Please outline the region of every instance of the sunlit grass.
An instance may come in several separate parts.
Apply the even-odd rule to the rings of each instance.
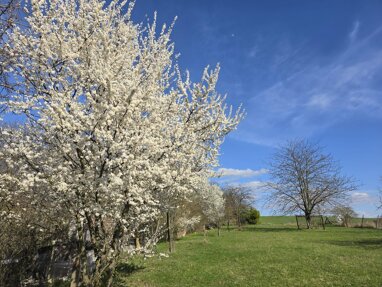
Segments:
[[[247,227],[240,231],[235,230],[229,231],[223,230],[220,238],[215,231],[210,231],[206,242],[202,234],[195,233],[177,241],[175,253],[166,258],[156,256],[147,260],[137,259],[124,265],[128,266],[127,271],[120,270],[115,286],[342,286],[382,286],[382,274],[380,270],[382,263],[382,230],[330,227],[325,230],[320,229],[310,230],[297,230],[292,224],[294,217],[287,219],[278,217],[271,219],[263,218],[261,225]],[[159,244],[158,251],[166,252],[166,244]]]

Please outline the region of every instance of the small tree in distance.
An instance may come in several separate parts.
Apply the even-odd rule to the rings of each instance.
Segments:
[[[341,224],[346,227],[349,227],[351,222],[351,219],[357,216],[357,214],[353,209],[352,207],[345,205],[338,205],[334,207],[332,211],[333,215],[335,215],[338,221],[340,221]]]
[[[241,228],[243,212],[250,207],[253,202],[253,196],[250,189],[246,187],[242,186],[228,186],[223,189],[224,193],[224,196],[226,204],[225,210],[227,222],[229,226],[230,218],[234,218],[239,229]]]
[[[243,219],[244,219],[246,223],[251,224],[258,224],[260,219],[260,211],[255,208],[251,207],[249,208],[243,212]]]
[[[223,193],[219,186],[214,184],[210,184],[208,190],[203,194],[202,199],[201,205],[202,207],[202,211],[209,223],[215,224],[218,230],[218,236],[220,236],[220,231],[221,221],[224,216],[225,202],[223,197]]]
[[[356,189],[355,181],[352,178],[341,175],[341,169],[334,160],[332,156],[323,152],[323,148],[316,144],[313,144],[305,140],[296,140],[288,142],[276,152],[270,164],[270,174],[273,180],[266,185],[271,191],[268,200],[270,206],[274,207],[274,209],[285,214],[290,214],[300,211],[304,214],[308,228],[311,228],[311,216],[324,206],[335,205],[342,202],[348,197],[348,193]]]

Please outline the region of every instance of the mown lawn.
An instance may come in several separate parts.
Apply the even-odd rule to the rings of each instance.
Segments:
[[[296,230],[292,223],[294,218],[287,219],[279,217],[262,219],[262,224],[256,227],[248,226],[242,231],[223,231],[219,238],[215,231],[210,231],[206,242],[202,234],[192,234],[176,242],[176,252],[165,258],[157,256],[144,260],[137,258],[132,262],[122,262],[116,279],[115,286],[167,286],[295,286],[351,286],[364,287],[382,286],[382,230],[351,228],[329,227],[325,230],[320,229],[310,230]],[[166,252],[166,244],[161,244],[157,247],[159,252]]]

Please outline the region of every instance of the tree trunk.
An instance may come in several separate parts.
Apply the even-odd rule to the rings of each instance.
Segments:
[[[71,283],[70,287],[85,286],[91,286],[91,274],[89,274],[87,258],[86,245],[85,247],[86,241],[86,236],[85,232],[84,223],[77,219],[76,225],[77,233],[75,237],[76,244],[75,245],[75,256],[73,260],[72,266]]]
[[[135,235],[135,249],[138,250],[141,248],[139,236],[139,234],[136,230]]]
[[[297,228],[300,229],[299,223],[298,220],[298,216],[297,215],[295,216],[296,220]]]
[[[79,255],[76,255],[73,261],[71,276],[71,280],[70,287],[77,287],[79,286],[80,276],[80,262]]]
[[[51,272],[52,270],[52,266],[54,262],[54,254],[55,242],[53,239],[51,243],[52,248],[51,250],[49,262],[47,270],[47,281],[50,285],[52,282],[52,276]]]
[[[114,270],[115,272],[116,262],[114,258],[108,269],[106,273],[106,285],[107,287],[111,287],[112,286],[113,278]]]
[[[311,221],[311,215],[310,213],[306,213],[305,216],[307,227],[307,229],[311,229],[312,228]]]
[[[325,230],[325,224],[322,214],[321,216],[321,221],[323,229]]]
[[[75,248],[74,249],[75,256],[74,256],[72,264],[71,281],[70,287],[74,287],[81,286],[82,284],[81,268],[82,266],[81,261],[83,258],[82,250],[83,242],[83,226],[82,222],[77,219],[76,222]]]
[[[241,220],[240,213],[240,209],[237,209],[237,221],[238,229],[241,230]]]

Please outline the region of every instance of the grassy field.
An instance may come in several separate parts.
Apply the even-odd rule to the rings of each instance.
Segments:
[[[167,286],[263,286],[352,286],[363,287],[382,286],[382,230],[351,228],[329,227],[325,230],[320,229],[310,230],[297,230],[293,224],[294,217],[263,217],[260,225],[247,227],[242,231],[228,231],[224,230],[219,238],[215,231],[210,231],[206,242],[202,234],[195,233],[176,242],[176,251],[167,258],[155,256],[146,260],[137,257],[133,262],[120,263],[116,286]],[[159,252],[166,252],[166,244],[161,244],[157,247]]]

